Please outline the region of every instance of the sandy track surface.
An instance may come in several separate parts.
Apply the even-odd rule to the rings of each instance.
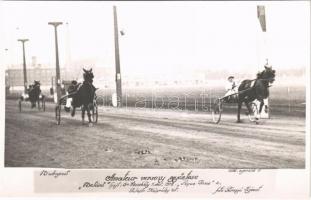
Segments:
[[[73,118],[62,110],[62,118],[61,125],[56,125],[53,104],[47,104],[46,112],[31,109],[29,104],[23,104],[23,111],[19,113],[16,101],[8,100],[6,104],[5,141],[5,167],[12,167],[92,168],[305,168],[305,118],[278,116],[262,120],[257,125],[248,121],[246,116],[242,116],[243,123],[235,123],[236,115],[224,115],[220,124],[213,124],[209,113],[163,110],[125,108],[119,109],[108,107],[99,107],[99,122],[92,127],[82,124],[79,110]]]

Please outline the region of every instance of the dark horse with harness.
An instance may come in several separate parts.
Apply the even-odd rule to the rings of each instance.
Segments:
[[[28,93],[29,95],[29,100],[31,103],[31,108],[32,108],[36,107],[36,103],[38,102],[38,106],[39,106],[40,94],[41,94],[40,83],[39,81],[34,81],[34,84],[32,85],[30,85]]]
[[[238,98],[238,105],[237,122],[241,122],[240,118],[240,114],[241,108],[243,103],[245,103],[249,113],[251,113],[250,103],[257,99],[260,103],[259,113],[261,113],[264,103],[264,99],[265,99],[269,97],[269,88],[274,81],[275,79],[275,70],[274,70],[270,67],[265,66],[265,70],[261,72],[257,73],[257,78],[253,80],[243,80],[238,89],[239,93]]]
[[[44,96],[41,92],[40,86],[40,82],[35,80],[34,83],[34,84],[29,85],[29,88],[27,88],[27,91],[21,95],[18,101],[18,105],[20,113],[22,110],[22,102],[25,101],[29,101],[31,104],[31,108],[35,108],[37,103],[38,105],[38,109],[41,110],[41,107],[45,112],[45,94]],[[41,106],[40,104],[41,101]]]
[[[72,97],[72,108],[71,115],[74,116],[75,114],[75,110],[77,107],[81,107],[82,111],[82,118],[84,124],[84,122],[85,111],[87,111],[87,112],[89,123],[89,125],[92,125],[91,112],[92,109],[93,111],[94,101],[96,95],[95,93],[96,89],[93,85],[93,80],[94,76],[92,70],[93,69],[87,70],[83,69],[84,72],[83,77],[84,80],[82,84],[78,84],[76,91],[68,95],[70,96],[67,97]]]

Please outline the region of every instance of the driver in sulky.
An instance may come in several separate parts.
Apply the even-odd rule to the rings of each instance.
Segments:
[[[73,94],[76,92],[78,85],[77,81],[75,80],[74,80],[70,83],[72,84],[68,87],[67,94],[68,92],[68,97],[66,101],[65,110],[65,111],[69,112],[70,110],[71,104],[73,99],[71,98],[73,98]]]
[[[237,84],[234,78],[234,76],[230,76],[226,79],[228,80],[225,86],[226,93],[225,96],[226,98],[227,96],[226,100],[229,101],[232,99],[234,99],[234,95],[232,95],[238,92],[238,89]],[[231,95],[233,96],[230,96]]]

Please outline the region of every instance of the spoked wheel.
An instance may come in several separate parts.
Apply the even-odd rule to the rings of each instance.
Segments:
[[[57,125],[60,125],[60,121],[61,117],[60,115],[61,109],[61,105],[57,105],[55,108],[55,113],[56,121]]]
[[[252,102],[251,104],[250,102],[251,113],[248,113],[249,120],[253,122],[258,120],[258,116],[259,112],[256,104]]]
[[[214,104],[212,108],[212,114],[213,122],[217,124],[219,123],[221,119],[222,109],[222,103],[223,103],[222,99],[217,99]]]
[[[94,123],[97,123],[98,119],[98,107],[96,102],[95,101],[92,111],[92,119]]]
[[[22,110],[22,100],[20,99],[18,100],[18,104],[19,112],[23,111]]]

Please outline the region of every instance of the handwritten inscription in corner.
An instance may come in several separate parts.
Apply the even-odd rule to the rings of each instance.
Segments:
[[[259,193],[263,191],[265,183],[248,184],[250,182],[237,182],[233,184],[231,180],[224,179],[210,174],[210,177],[203,174],[198,174],[191,170],[177,173],[176,172],[166,173],[157,173],[155,174],[151,173],[138,175],[130,170],[121,172],[117,171],[98,173],[91,174],[84,173],[82,177],[81,172],[66,170],[68,171],[55,170],[53,171],[43,170],[37,175],[40,180],[40,183],[43,183],[45,178],[49,178],[49,185],[54,184],[53,188],[58,190],[52,192],[76,192],[80,193],[93,192],[127,192],[132,194],[155,193],[163,194],[174,193],[185,193],[199,191],[206,193],[206,194],[216,196],[214,195],[221,196],[224,194],[228,194],[239,195],[239,194],[248,195],[254,193]],[[244,173],[259,171],[255,170],[230,170],[229,173],[235,172],[240,175]],[[49,177],[53,177],[52,181]],[[66,187],[62,187],[63,183]],[[66,188],[67,190],[63,191]]]
[[[261,172],[261,169],[229,169],[228,172],[236,173],[240,175],[248,173],[257,173]]]
[[[43,170],[41,171],[39,176],[45,176],[57,178],[61,176],[68,176],[71,171],[69,170],[64,171],[54,170],[50,171],[46,170]]]

